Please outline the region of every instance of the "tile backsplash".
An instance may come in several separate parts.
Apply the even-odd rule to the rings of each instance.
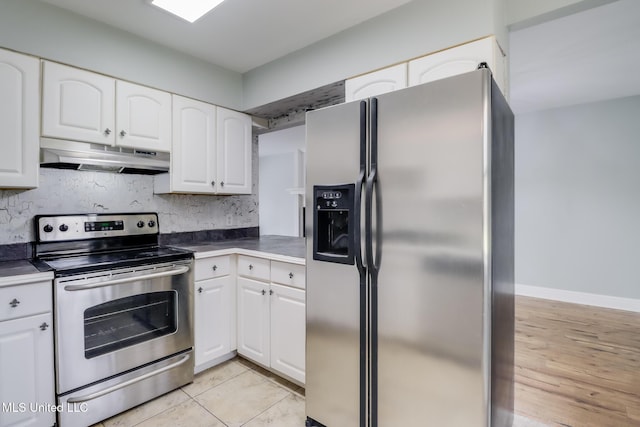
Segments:
[[[255,188],[256,180],[254,176],[254,194],[233,196],[179,195],[154,195],[153,190],[153,176],[52,169],[40,168],[40,187],[30,190],[0,190],[0,245],[34,241],[33,216],[41,214],[141,212],[143,211],[158,212],[161,233],[183,232],[216,229],[228,229],[258,226],[258,196]]]

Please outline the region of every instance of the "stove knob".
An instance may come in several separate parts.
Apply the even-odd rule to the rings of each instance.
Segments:
[[[59,230],[62,232],[66,232],[68,230],[68,226],[66,224],[62,224],[59,226]]]
[[[156,224],[155,221],[151,220],[148,222],[148,226],[151,228],[155,227]]]
[[[43,230],[47,233],[49,233],[53,231],[53,227],[49,224],[46,224],[43,228]]]
[[[145,224],[143,221],[138,221],[137,223],[137,227],[139,228],[143,228]]]

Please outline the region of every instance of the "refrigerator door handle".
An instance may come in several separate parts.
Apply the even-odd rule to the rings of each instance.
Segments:
[[[353,246],[355,254],[355,261],[361,277],[365,274],[366,267],[364,258],[362,254],[362,228],[361,224],[362,206],[362,195],[365,185],[366,165],[367,135],[367,103],[361,100],[360,107],[360,130],[359,153],[359,173],[355,188],[354,201],[354,207],[353,226],[354,230],[353,237],[354,241]]]
[[[382,234],[382,200],[379,189],[379,179],[377,166],[378,152],[378,139],[377,135],[378,123],[377,117],[378,107],[377,98],[371,98],[371,118],[370,125],[371,129],[370,136],[371,141],[370,146],[370,172],[366,183],[365,206],[365,239],[366,243],[365,250],[367,262],[365,263],[371,272],[377,274],[381,262]],[[373,217],[374,201],[375,199],[375,240],[374,238]]]
[[[355,259],[359,274],[359,318],[360,328],[359,377],[360,381],[359,388],[359,427],[366,427],[367,417],[367,384],[368,380],[367,357],[367,325],[368,321],[367,310],[367,273],[362,254],[363,247],[362,242],[362,226],[361,222],[362,208],[362,195],[365,188],[365,180],[367,164],[367,101],[361,101],[360,108],[359,174],[355,189],[354,206],[354,243]]]

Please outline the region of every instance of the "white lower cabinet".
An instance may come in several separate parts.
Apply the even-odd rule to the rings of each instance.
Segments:
[[[270,310],[269,283],[259,281],[242,277],[239,277],[237,282],[238,288],[238,353],[255,362],[265,366],[270,366]]]
[[[55,404],[54,384],[53,323],[51,301],[51,281],[41,283],[4,287],[0,288],[0,303],[8,308],[0,313],[0,399],[2,406],[0,413],[0,427],[33,426],[52,426],[55,422],[55,413],[52,409]],[[36,295],[31,291],[43,289],[48,292]],[[47,312],[37,314],[44,307]]]
[[[299,277],[304,270],[303,266],[275,261],[271,261],[271,270],[268,276],[264,270],[256,277],[254,273],[265,260],[240,255],[238,262],[239,277],[237,281],[238,297],[238,354],[302,384],[305,380],[305,301],[304,280]],[[274,278],[280,277],[273,272],[285,269],[290,266],[285,277],[296,285],[273,283]],[[252,276],[246,278],[243,274]]]
[[[270,296],[271,310],[270,316],[271,324],[270,363],[272,368],[289,376],[304,384],[305,378],[305,332],[306,328],[305,307],[305,291],[272,283],[270,287],[272,292]]]
[[[194,313],[194,325],[195,371],[199,372],[215,364],[226,356],[232,356],[232,352],[236,349],[236,304],[235,277],[233,273],[232,256],[221,256],[196,260],[195,274]]]

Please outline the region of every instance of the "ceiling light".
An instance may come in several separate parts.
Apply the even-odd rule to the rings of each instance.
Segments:
[[[152,0],[150,3],[184,19],[191,23],[194,22],[221,3],[224,0]]]

